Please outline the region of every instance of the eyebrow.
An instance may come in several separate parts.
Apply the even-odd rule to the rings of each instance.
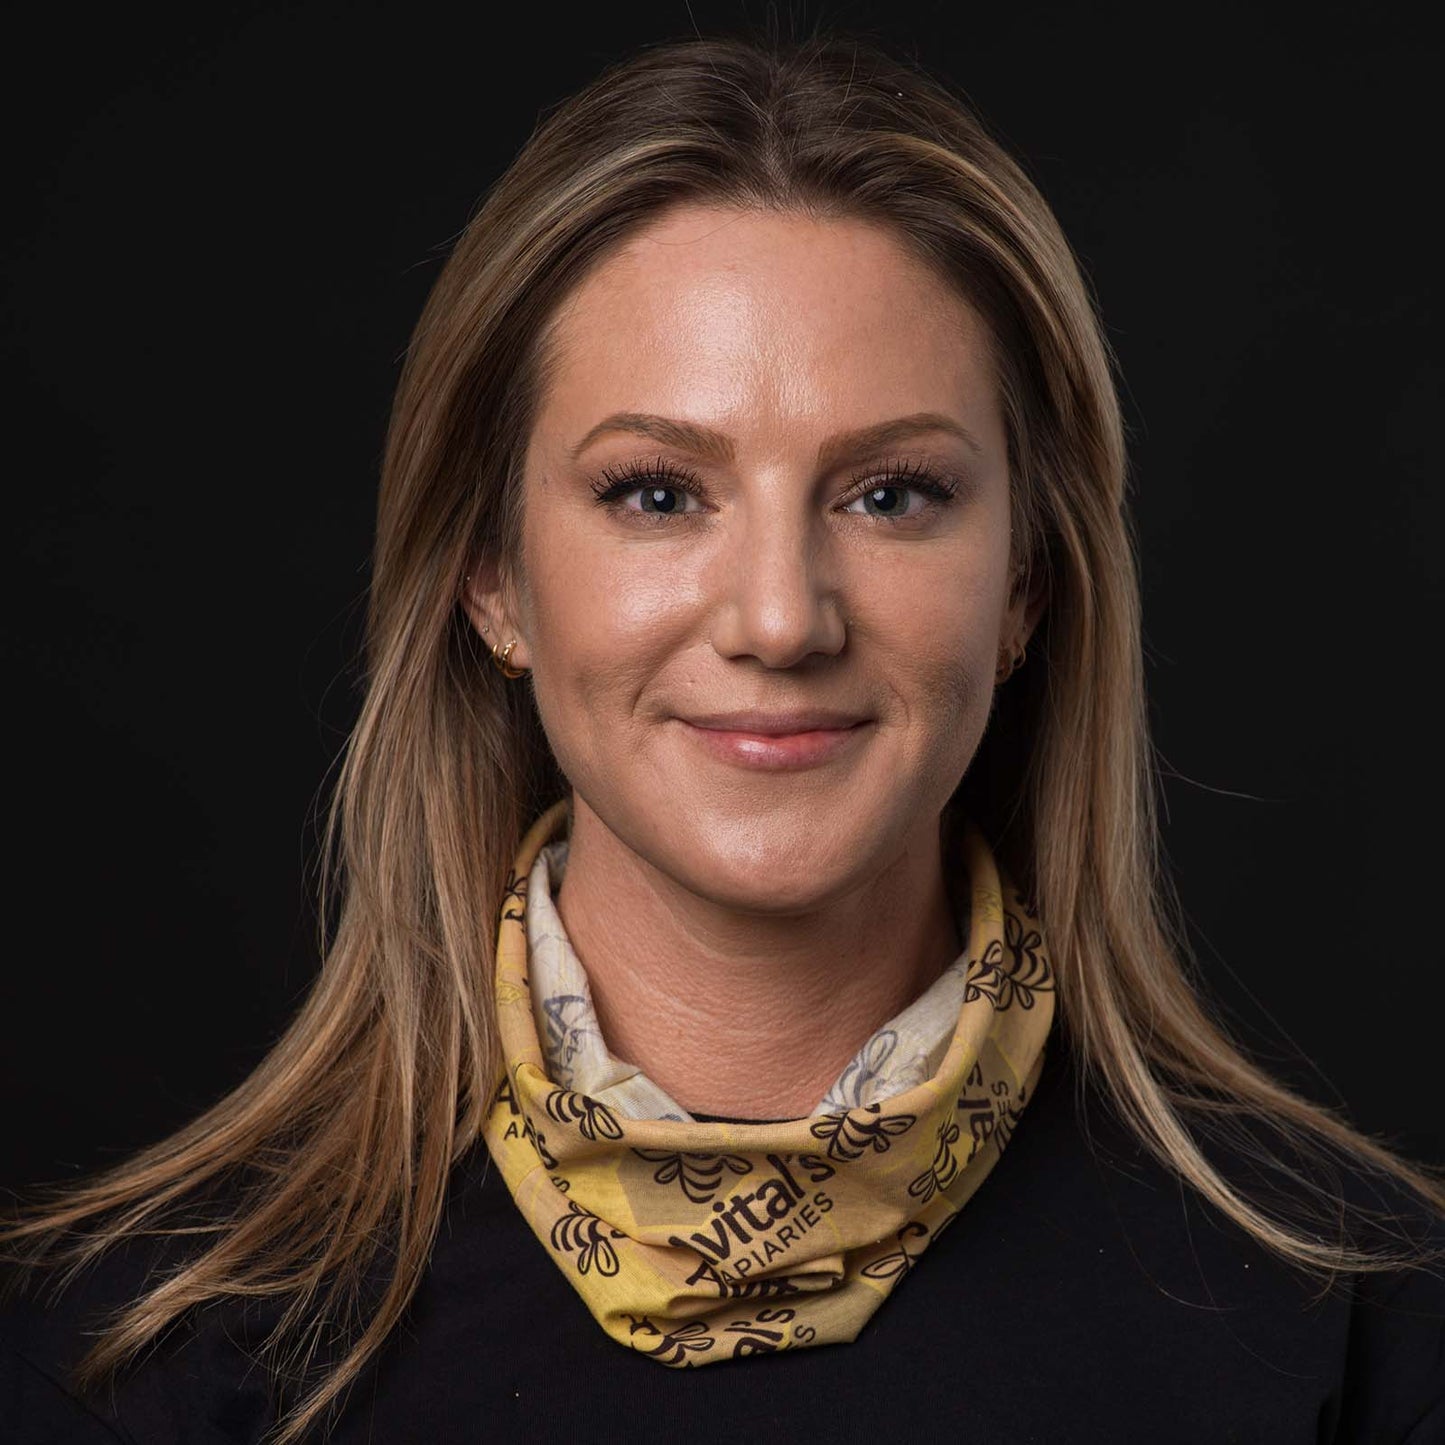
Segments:
[[[732,462],[735,453],[729,436],[701,425],[647,413],[619,412],[608,416],[589,430],[570,452],[573,460],[604,435],[617,432],[641,435],[698,456],[722,462]],[[954,436],[978,456],[984,451],[976,437],[958,422],[941,413],[920,412],[834,435],[819,445],[818,462],[821,468],[831,466],[848,457],[871,453],[891,446],[921,432],[938,431]]]

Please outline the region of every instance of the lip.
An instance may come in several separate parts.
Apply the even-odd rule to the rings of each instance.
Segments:
[[[756,728],[738,725],[739,715],[729,716],[726,727],[679,718],[688,734],[719,760],[753,769],[780,771],[804,769],[827,763],[855,745],[870,726],[871,719],[856,719],[828,726],[800,726],[791,719],[783,722],[778,715],[757,715],[762,726]],[[820,715],[815,713],[801,716],[805,724],[812,722]]]
[[[692,716],[683,720],[694,726],[714,730],[743,732],[768,736],[785,736],[820,730],[844,730],[868,720],[865,716],[836,709],[811,708],[773,711],[754,709]]]

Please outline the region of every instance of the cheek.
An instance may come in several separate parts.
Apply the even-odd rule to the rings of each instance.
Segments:
[[[971,758],[982,735],[992,701],[1002,609],[998,581],[991,568],[961,568],[920,569],[907,588],[893,594],[890,606],[875,619],[877,643],[889,656],[889,667],[899,719],[929,756],[919,761],[924,768],[937,767],[944,772],[961,772]],[[978,579],[960,584],[960,577]]]
[[[947,739],[960,730],[980,729],[991,701],[995,654],[993,635],[986,627],[966,627],[957,619],[950,619],[951,625],[942,625],[936,617],[932,626],[903,639],[895,670],[909,725],[927,735],[935,745],[947,747]]]
[[[585,761],[599,742],[616,738],[616,727],[632,718],[662,671],[684,649],[698,601],[697,588],[687,569],[663,557],[554,536],[542,556],[532,558],[528,634],[532,644],[533,684],[542,721],[564,771]]]

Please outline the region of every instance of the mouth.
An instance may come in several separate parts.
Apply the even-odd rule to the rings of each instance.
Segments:
[[[834,760],[854,748],[871,727],[874,720],[836,713],[813,712],[805,714],[734,714],[724,717],[714,716],[703,719],[679,719],[688,735],[714,758],[739,766],[770,771],[794,770],[818,766]]]

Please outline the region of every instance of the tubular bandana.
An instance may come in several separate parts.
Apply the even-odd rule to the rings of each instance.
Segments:
[[[1054,1009],[1054,983],[1037,924],[1020,894],[1005,885],[983,836],[970,824],[962,836],[970,899],[967,948],[924,995],[868,1041],[809,1118],[770,1124],[697,1122],[632,1066],[610,1058],[597,1030],[584,977],[551,905],[549,866],[565,865],[565,846],[542,850],[566,822],[565,800],[547,810],[522,840],[502,908],[497,945],[496,996],[506,1065],[483,1134],[519,1209],[605,1331],[615,1340],[666,1365],[685,1367],[784,1349],[850,1341],[977,1189],[1005,1147],[1038,1080]],[[529,922],[546,989],[529,977]]]

